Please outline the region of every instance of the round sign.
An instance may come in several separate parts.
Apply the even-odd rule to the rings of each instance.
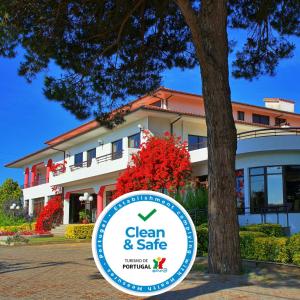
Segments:
[[[173,288],[183,280],[190,270],[196,257],[197,239],[195,228],[189,215],[179,203],[167,195],[152,191],[139,191],[126,194],[116,199],[107,206],[97,219],[93,233],[92,246],[94,259],[99,270],[105,279],[115,287],[125,293],[137,296],[149,296],[163,293]]]

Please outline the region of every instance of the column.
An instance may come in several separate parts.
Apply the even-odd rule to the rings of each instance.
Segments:
[[[33,216],[34,208],[33,202],[34,200],[33,199],[29,199],[28,214],[31,216]]]
[[[105,187],[106,186],[101,186],[98,192],[97,197],[97,216],[96,214],[97,218],[98,218],[98,217],[103,210],[104,207],[103,202]]]
[[[49,159],[47,164],[46,173],[46,183],[49,183],[50,171],[51,171],[52,163],[52,159]]]
[[[28,166],[25,170],[24,184],[24,188],[28,188],[29,186],[29,169]]]
[[[31,171],[31,177],[30,186],[34,186],[35,185],[36,173],[36,166],[34,166],[36,165],[32,166]]]
[[[69,211],[70,201],[70,197],[71,193],[70,192],[66,192],[64,196],[63,194],[64,199],[63,202],[63,224],[69,224]]]
[[[46,206],[49,200],[49,197],[48,196],[44,196],[44,206]]]

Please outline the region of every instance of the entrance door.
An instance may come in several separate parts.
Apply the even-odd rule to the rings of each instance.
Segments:
[[[70,224],[79,223],[79,213],[84,207],[80,201],[79,202],[79,198],[81,194],[72,194],[70,195],[69,214],[69,222]]]

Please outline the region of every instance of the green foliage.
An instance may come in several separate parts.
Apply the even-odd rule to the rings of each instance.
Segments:
[[[34,229],[35,225],[35,223],[21,223],[18,225],[4,226],[0,226],[0,231],[14,232],[25,231],[29,231]]]
[[[9,226],[18,225],[22,224],[26,222],[26,219],[23,217],[13,217],[12,215],[8,215],[1,212],[0,213],[0,227],[3,226]]]
[[[188,187],[184,192],[180,191],[174,195],[174,198],[187,210],[196,226],[207,222],[207,217],[208,197],[208,192],[207,190],[203,188],[199,188],[195,189],[190,187]]]
[[[12,201],[12,200],[19,201],[20,198],[22,194],[22,190],[20,188],[18,183],[9,178],[10,179],[6,179],[0,187],[0,214],[1,212],[3,213],[4,204],[7,202]]]
[[[255,238],[253,246],[254,250],[254,258],[255,260],[266,261],[271,261],[276,262],[287,263],[290,261],[289,254],[287,248],[287,246],[288,238],[283,237],[279,238],[271,237],[264,237],[260,238]]]
[[[300,233],[293,235],[289,240],[288,246],[288,250],[291,257],[292,262],[297,265],[300,265]]]
[[[27,244],[29,241],[29,239],[25,237],[20,235],[21,234],[16,233],[16,234],[7,238],[6,243],[6,244],[10,245],[11,244]]]
[[[279,237],[269,236],[265,233],[257,231],[240,231],[240,243],[241,257],[245,259],[249,259],[253,260],[286,263],[292,263],[300,266],[300,234],[293,235],[291,238],[283,237]],[[198,244],[198,255],[205,255],[208,251],[208,241],[209,237],[207,225],[205,224],[196,227],[197,232]]]
[[[256,231],[240,231],[240,245],[241,257],[244,258],[250,259],[254,259],[255,255],[254,242],[255,238],[260,237],[266,237],[266,234],[261,232]]]
[[[185,192],[179,191],[181,192],[176,193],[175,198],[179,203],[183,205],[183,206],[186,210],[201,209],[207,209],[208,203],[208,192],[207,190],[203,188],[198,188],[196,189],[188,187]]]
[[[89,239],[92,237],[93,227],[94,229],[94,224],[70,224],[72,225],[68,225],[66,229],[65,237],[71,239]]]
[[[7,57],[15,57],[17,47],[22,46],[25,51],[24,59],[19,68],[19,74],[31,81],[53,61],[61,68],[62,74],[56,77],[46,76],[44,92],[47,98],[59,102],[79,118],[86,118],[96,111],[104,116],[107,111],[119,106],[118,100],[125,100],[127,95],[142,95],[160,86],[163,71],[175,67],[185,69],[194,67],[200,62],[194,45],[204,44],[206,40],[194,41],[190,29],[202,32],[201,26],[191,27],[191,24],[202,24],[201,18],[214,8],[213,4],[201,5],[201,1],[190,1],[191,9],[187,15],[183,12],[183,8],[174,1],[128,1],[100,1],[96,0],[86,1],[51,1],[29,0],[25,1],[3,0],[0,5],[0,55]],[[236,54],[236,58],[233,62],[233,76],[250,79],[263,74],[273,75],[280,59],[290,57],[295,46],[285,38],[289,35],[300,35],[299,24],[299,16],[300,6],[299,1],[252,1],[230,0],[224,10],[228,11],[228,26],[232,28],[243,29],[246,37],[244,46]],[[196,17],[196,22],[186,22]],[[224,40],[224,49],[228,45]],[[211,57],[218,55],[211,52]],[[220,27],[220,32],[226,29]]]
[[[268,236],[281,237],[285,235],[282,226],[278,224],[252,224],[254,225],[240,226],[240,231],[250,231],[254,232],[254,231],[258,232],[262,232],[266,234]]]
[[[86,220],[90,221],[90,214],[89,212],[85,210],[82,210],[79,212],[79,216],[80,220]]]
[[[198,244],[197,254],[201,256],[205,255],[208,251],[208,243],[209,237],[208,232],[208,228],[205,227],[200,225],[196,228]]]

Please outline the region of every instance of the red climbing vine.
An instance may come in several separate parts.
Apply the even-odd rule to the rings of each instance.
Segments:
[[[63,213],[62,199],[60,195],[55,195],[50,199],[46,205],[42,210],[39,215],[36,222],[35,231],[41,232],[48,231],[49,231],[54,227],[62,223]]]

